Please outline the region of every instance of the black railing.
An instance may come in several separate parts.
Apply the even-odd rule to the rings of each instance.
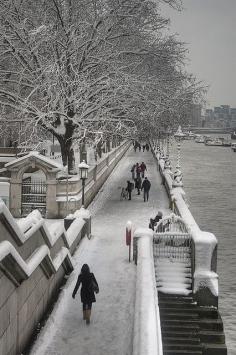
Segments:
[[[154,258],[169,258],[174,259],[180,261],[186,261],[191,259],[192,241],[191,235],[187,233],[169,232],[159,234],[159,233],[154,234],[153,243],[153,248]]]
[[[45,181],[32,181],[29,179],[22,181],[22,208],[21,212],[22,216],[24,216],[31,212],[33,210],[38,209],[44,217],[46,214],[46,198],[47,186]]]

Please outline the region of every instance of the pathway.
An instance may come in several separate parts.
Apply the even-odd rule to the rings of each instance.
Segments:
[[[136,274],[136,267],[133,262],[128,263],[128,249],[125,243],[125,228],[127,220],[131,220],[136,227],[148,227],[149,219],[157,214],[159,208],[166,214],[168,210],[168,200],[158,172],[156,163],[151,152],[134,152],[131,147],[102,188],[89,208],[92,214],[92,232],[93,236],[91,240],[84,238],[73,258],[75,269],[69,278],[59,297],[58,301],[49,320],[42,331],[32,350],[30,355],[130,355],[132,351],[133,324]],[[100,293],[96,295],[97,301],[93,306],[91,321],[89,327],[82,319],[82,314],[79,290],[74,300],[71,296],[79,272],[83,263],[88,263],[97,278],[100,288]],[[134,163],[143,161],[147,164],[147,175],[152,184],[149,201],[144,204],[142,195],[138,196],[135,189],[131,200],[120,201],[121,186],[126,186],[126,181],[131,178],[130,168]]]

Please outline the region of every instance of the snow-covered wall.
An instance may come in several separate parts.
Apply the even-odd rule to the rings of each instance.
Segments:
[[[158,152],[152,148],[152,151],[157,161],[158,167],[170,201],[170,206],[175,213],[181,217],[184,221],[193,239],[194,258],[193,263],[194,270],[193,275],[193,290],[195,297],[199,304],[204,305],[208,305],[218,307],[218,276],[216,272],[217,258],[217,240],[214,234],[200,230],[200,229],[189,209],[185,199],[185,193],[182,187],[173,187],[172,173],[169,169],[165,169],[165,164],[164,159],[161,159]]]
[[[131,141],[125,141],[119,146],[113,149],[109,154],[99,161],[97,165],[91,167],[88,172],[88,177],[85,182],[85,206],[88,206],[95,196],[114,168],[123,156],[131,144]],[[68,213],[66,206],[67,205],[66,198],[67,200],[66,192],[68,189],[68,198],[69,212],[74,211],[81,207],[82,201],[82,184],[79,176],[76,176],[69,179],[68,186],[65,180],[58,183],[57,188],[57,192],[58,214],[59,218],[64,218]]]
[[[137,271],[136,290],[135,309],[134,328],[133,351],[133,355],[162,355],[162,341],[161,332],[159,311],[157,295],[155,275],[153,259],[153,231],[149,229],[140,228],[135,231],[134,236],[135,245],[137,246]]]
[[[73,269],[71,256],[80,240],[87,232],[86,227],[89,219],[88,212],[85,217],[85,211],[79,212],[75,215],[75,219],[67,231],[65,231],[63,221],[56,221],[47,224],[39,212],[35,210],[25,218],[19,220],[15,220],[5,205],[3,201],[0,201],[0,354],[8,355],[16,355],[20,354],[28,342],[34,330],[58,292],[59,288],[63,281],[65,274],[69,274]]]

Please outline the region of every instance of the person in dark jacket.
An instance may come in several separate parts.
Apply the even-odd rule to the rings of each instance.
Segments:
[[[127,199],[131,200],[131,195],[133,188],[134,184],[133,186],[133,183],[128,180],[127,182],[127,186],[126,189],[128,193],[129,198]]]
[[[82,285],[80,294],[81,296],[81,300],[83,307],[83,319],[86,320],[86,324],[89,324],[91,315],[92,303],[96,302],[95,294],[94,292],[98,293],[99,291],[99,287],[96,279],[93,273],[91,273],[88,265],[84,264],[81,269],[81,272],[78,277],[72,296],[74,299],[81,283]]]
[[[135,177],[135,187],[137,190],[137,194],[140,195],[140,191],[142,183],[142,181],[141,177],[137,177],[136,179]]]
[[[132,177],[133,180],[135,180],[135,174],[136,164],[134,164],[131,169]]]
[[[142,178],[144,178],[145,172],[147,170],[146,165],[143,161],[140,166],[141,170]]]
[[[136,178],[139,178],[141,175],[141,165],[140,167],[139,163],[136,163],[135,171],[136,173]]]
[[[143,181],[142,185],[141,190],[144,190],[144,202],[147,201],[148,201],[149,197],[149,192],[151,185],[150,181],[149,181],[146,176],[145,179]]]
[[[149,228],[153,230],[154,230],[154,228],[160,220],[161,220],[163,215],[161,211],[158,211],[158,212],[155,218],[154,219],[150,218]]]

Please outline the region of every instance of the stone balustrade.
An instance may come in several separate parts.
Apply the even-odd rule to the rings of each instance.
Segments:
[[[185,193],[182,187],[174,187],[173,185],[172,172],[164,167],[165,163],[164,158],[161,158],[158,152],[154,150],[151,144],[153,154],[156,159],[160,173],[170,201],[170,206],[174,213],[180,216],[185,222],[193,239],[193,251],[192,255],[193,277],[193,293],[195,298],[199,305],[206,306],[211,306],[218,307],[218,276],[216,272],[217,262],[217,240],[214,234],[203,231],[200,229],[191,213],[185,200]]]
[[[137,255],[135,256],[135,260],[137,267],[137,273],[135,303],[134,333],[133,346],[133,355],[163,355],[162,346],[162,340],[160,319],[156,287],[156,283],[153,256],[153,231],[145,228],[139,228],[134,231],[133,239]]]

